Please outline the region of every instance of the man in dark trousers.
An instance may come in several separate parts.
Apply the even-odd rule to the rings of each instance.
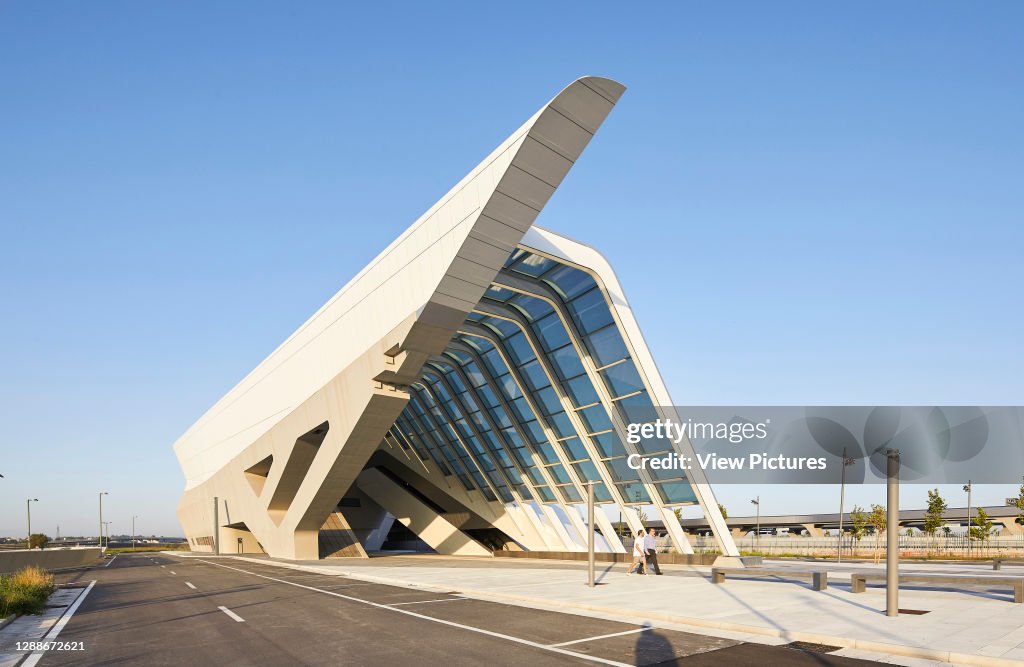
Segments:
[[[644,536],[644,546],[646,553],[646,557],[648,572],[653,568],[653,572],[657,575],[662,575],[657,559],[655,529],[649,527],[647,535]]]

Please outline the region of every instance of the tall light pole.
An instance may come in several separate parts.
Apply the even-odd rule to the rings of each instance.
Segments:
[[[759,548],[760,528],[760,511],[759,494],[756,498],[749,501],[756,506],[757,510],[757,515],[755,537],[755,548]]]
[[[899,612],[898,602],[899,590],[899,562],[900,558],[899,545],[899,490],[900,454],[898,449],[888,449],[886,454],[887,458],[887,537],[886,570],[887,593],[886,598],[886,615],[890,617],[898,616]]]
[[[103,545],[103,496],[105,495],[109,495],[107,491],[99,492],[99,520],[100,524],[99,541],[99,545],[102,551]]]
[[[841,492],[839,514],[839,531],[838,542],[837,563],[841,563],[843,528],[844,498],[845,490],[845,471],[846,467],[854,464],[855,460],[847,456],[847,451],[844,447],[842,457],[841,488]]]
[[[140,517],[137,515],[133,515],[132,520],[132,550],[134,551],[136,547],[136,541],[135,520]]]
[[[28,534],[26,544],[26,549],[31,549],[31,502],[38,502],[38,498],[26,499],[27,515],[27,522]]]
[[[967,522],[967,554],[969,558],[971,554],[971,537],[972,505],[972,484],[970,479],[962,488],[968,495]]]

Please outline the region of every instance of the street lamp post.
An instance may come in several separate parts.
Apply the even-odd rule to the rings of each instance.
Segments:
[[[28,531],[27,535],[26,548],[31,550],[31,512],[30,510],[31,506],[31,502],[38,502],[38,498],[26,499],[27,517],[27,527]]]
[[[755,535],[755,549],[759,548],[760,528],[760,509],[759,494],[756,498],[749,501],[756,506],[757,510],[756,528]]]
[[[100,525],[99,540],[99,546],[102,551],[103,545],[103,496],[106,495],[110,495],[105,491],[99,493],[99,521]]]
[[[132,520],[132,550],[135,551],[136,545],[136,540],[135,521],[138,517],[138,515],[133,515]]]
[[[968,494],[967,523],[967,551],[968,559],[971,555],[971,537],[972,505],[972,483],[970,479],[967,484],[962,487],[964,491]]]
[[[845,490],[845,471],[846,467],[855,463],[854,459],[847,456],[847,451],[844,447],[842,458],[841,487],[841,491],[839,515],[839,531],[838,540],[837,563],[841,563],[843,528],[844,498]]]

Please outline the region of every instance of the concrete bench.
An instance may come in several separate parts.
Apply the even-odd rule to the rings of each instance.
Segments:
[[[995,585],[1010,586],[1014,590],[1014,603],[1024,603],[1024,577],[995,577],[964,575],[902,574],[899,577],[899,584],[929,584],[970,585],[990,586]],[[864,593],[868,580],[886,582],[886,576],[885,572],[863,572],[851,574],[851,593]]]
[[[796,570],[785,568],[770,569],[758,567],[750,568],[731,568],[713,567],[711,571],[713,584],[723,584],[727,575],[732,576],[760,577],[775,576],[788,579],[811,579],[813,591],[822,591],[827,589],[827,572],[822,570],[811,571],[807,570]]]
[[[993,570],[1001,570],[1003,564],[1016,565],[1024,565],[1024,559],[1000,558],[993,559]]]

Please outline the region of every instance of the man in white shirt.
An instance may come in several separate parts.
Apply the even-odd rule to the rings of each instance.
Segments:
[[[655,532],[655,528],[649,528],[647,533],[644,537],[644,547],[646,554],[647,571],[650,572],[652,568],[656,575],[662,575],[657,559]]]

